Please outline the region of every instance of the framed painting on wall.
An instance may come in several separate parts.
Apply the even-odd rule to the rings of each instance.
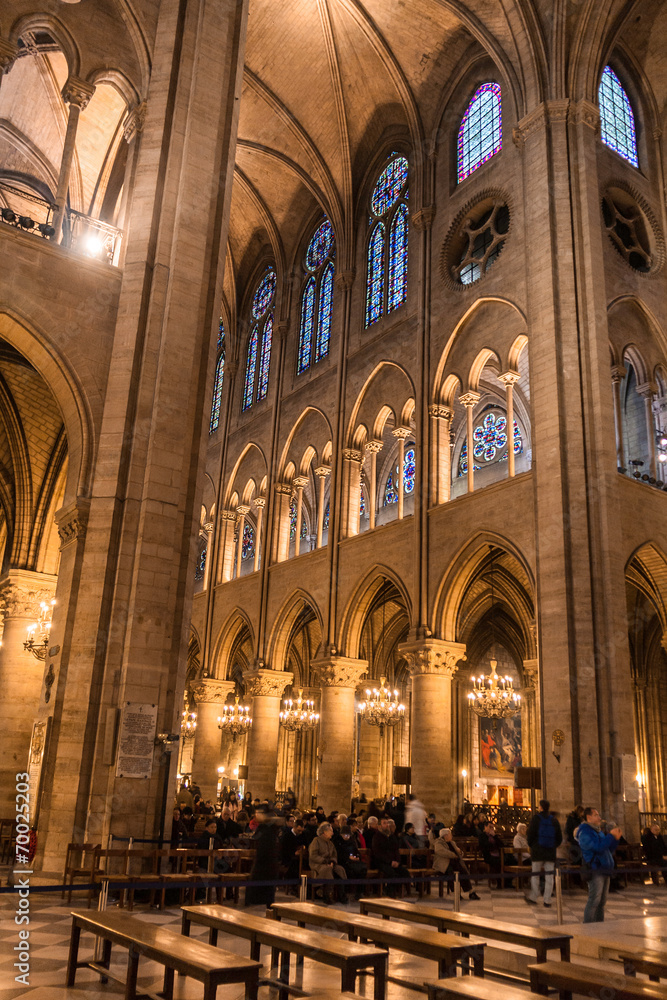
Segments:
[[[521,713],[505,719],[494,719],[480,718],[479,741],[480,771],[481,777],[500,777],[513,774],[515,768],[522,766],[521,717]]]

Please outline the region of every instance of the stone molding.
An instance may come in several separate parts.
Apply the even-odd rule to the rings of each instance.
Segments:
[[[235,510],[229,509],[223,509],[221,512],[221,520],[226,521],[230,521],[235,523],[237,519],[237,514]]]
[[[75,76],[69,76],[62,89],[62,96],[65,103],[77,106],[82,112],[86,108],[96,89],[95,86]]]
[[[539,663],[538,659],[528,659],[523,661],[522,665],[523,669],[524,688],[527,690],[537,690],[539,683]]]
[[[351,289],[357,272],[353,269],[349,269],[338,273],[333,280],[336,288],[343,291]]]
[[[480,392],[470,391],[459,396],[459,402],[466,407],[472,407],[476,405],[481,398]]]
[[[343,449],[343,460],[350,462],[355,462],[360,463],[362,459],[362,453],[356,450],[352,449]]]
[[[85,537],[90,509],[90,500],[79,496],[75,501],[66,507],[60,508],[55,515],[56,524],[61,544],[61,549],[70,542]]]
[[[611,379],[613,384],[620,383],[627,374],[626,368],[622,365],[613,365],[611,368]]]
[[[446,405],[440,404],[431,404],[429,407],[429,415],[434,418],[450,421],[453,419],[454,411]]]
[[[572,106],[568,98],[544,102],[518,122],[517,126],[512,130],[512,138],[516,147],[521,151],[526,142],[530,137],[546,128],[547,124],[556,124],[573,120],[571,116]]]
[[[584,124],[593,129],[595,134],[599,134],[600,130],[600,116],[599,109],[595,104],[585,99],[583,99],[577,103],[570,105],[568,119],[571,123],[578,124]]]
[[[238,362],[234,361],[230,361],[229,363],[225,362],[225,375],[227,375],[231,378],[235,378],[235,377],[238,372],[239,366]]]
[[[57,577],[28,571],[11,571],[0,583],[0,611],[3,621],[14,618],[35,620],[39,618],[41,602],[47,602],[53,599],[57,582]]]
[[[244,517],[249,514],[251,509],[250,505],[242,504],[237,507],[237,512],[240,516]]]
[[[314,676],[318,678],[322,687],[356,688],[362,677],[368,673],[369,665],[367,661],[345,657],[336,656],[316,661],[310,661]]]
[[[652,396],[657,394],[658,390],[656,383],[648,381],[650,382],[643,383],[636,386],[636,393],[643,398],[651,398]]]
[[[288,321],[282,321],[276,324],[276,330],[278,334],[281,341],[285,341],[288,337],[290,326]]]
[[[382,451],[383,447],[383,442],[376,440],[371,440],[365,443],[365,450],[371,453],[378,453]]]
[[[4,38],[0,37],[0,75],[8,73],[11,69],[15,60],[18,50],[16,46]]]
[[[247,696],[256,697],[282,697],[285,689],[293,683],[293,673],[284,671],[257,668],[243,673]]]
[[[284,483],[278,482],[274,484],[274,489],[275,493],[279,495],[292,496],[293,489],[291,483]]]
[[[427,231],[431,229],[435,216],[435,206],[426,206],[411,215],[411,221],[414,227],[418,231]]]
[[[211,521],[204,523],[203,528],[205,533],[210,533],[213,531],[214,527],[214,523]]]
[[[198,705],[203,703],[208,704],[224,704],[229,694],[235,690],[235,681],[210,678],[203,678],[195,687],[193,691],[195,701]]]
[[[143,101],[136,105],[130,110],[123,126],[123,137],[128,144],[134,139],[136,135],[142,132],[145,122],[147,111],[147,103]]]
[[[466,659],[466,644],[437,639],[422,639],[416,642],[400,644],[397,648],[399,655],[405,659],[412,677],[424,674],[435,674],[451,678],[456,672],[458,668],[458,662]]]
[[[498,380],[507,386],[513,385],[517,383],[520,379],[520,375],[517,371],[509,370],[499,375],[498,376]]]

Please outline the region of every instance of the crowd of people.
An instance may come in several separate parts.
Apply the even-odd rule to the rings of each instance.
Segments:
[[[427,811],[415,795],[395,798],[382,805],[360,799],[352,812],[300,810],[291,788],[278,804],[229,791],[216,806],[203,800],[196,784],[179,792],[174,810],[171,837],[171,847],[194,846],[199,848],[254,847],[255,853],[251,881],[268,884],[281,878],[292,884],[287,889],[296,893],[295,883],[301,871],[310,870],[323,883],[319,892],[323,902],[346,901],[350,889],[358,899],[367,890],[363,883],[370,866],[384,880],[387,894],[396,895],[401,887],[409,895],[418,875],[414,870],[426,866],[428,847],[431,870],[451,887],[456,875],[469,901],[480,899],[471,884],[463,850],[457,841],[476,842],[491,875],[497,876],[498,884],[510,884],[519,865],[531,868],[530,888],[525,897],[527,904],[551,907],[557,859],[576,866],[589,891],[583,922],[603,921],[607,893],[621,889],[621,880],[615,878],[615,853],[627,844],[616,824],[603,822],[597,809],[578,806],[567,816],[564,828],[545,799],[528,823],[517,823],[510,848],[499,834],[484,806],[476,808],[467,803],[450,828]],[[642,833],[644,855],[657,885],[661,869],[663,881],[667,886],[667,843],[656,823]],[[247,888],[246,905],[272,903],[275,887],[261,884]],[[404,848],[411,849],[411,873],[405,866]]]

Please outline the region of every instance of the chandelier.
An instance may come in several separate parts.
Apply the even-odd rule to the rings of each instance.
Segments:
[[[491,657],[490,664],[490,672],[488,676],[471,677],[473,689],[468,695],[470,706],[478,716],[486,718],[506,718],[518,714],[521,706],[521,695],[514,691],[512,680],[509,676],[499,677],[496,672],[497,660]]]
[[[52,616],[53,606],[57,603],[53,599],[50,603],[44,602],[40,602],[40,615],[38,621],[28,626],[27,630],[28,638],[23,644],[24,650],[31,652],[37,659],[42,660],[46,659],[52,622]],[[35,641],[36,634],[39,638],[39,642]]]
[[[373,726],[379,727],[381,731],[386,727],[392,727],[396,725],[405,717],[405,706],[399,702],[399,694],[397,690],[391,691],[386,685],[386,677],[382,676],[380,689],[366,689],[366,701],[362,702],[359,707],[360,713],[364,721]]]
[[[303,689],[299,689],[296,701],[289,699],[284,700],[284,708],[279,714],[280,723],[288,732],[307,732],[316,728],[320,716],[314,711],[315,705],[314,701],[302,699]]]
[[[232,738],[232,742],[235,742],[238,736],[246,733],[252,725],[252,719],[249,715],[250,710],[248,706],[240,706],[238,696],[236,696],[234,705],[227,705],[223,706],[223,715],[218,718],[218,728],[224,733],[231,734]]]
[[[182,714],[181,729],[181,738],[188,741],[194,738],[197,725],[197,714],[194,712],[188,712],[186,707]]]

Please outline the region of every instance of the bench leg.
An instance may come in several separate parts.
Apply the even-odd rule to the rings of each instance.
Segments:
[[[547,995],[547,988],[541,985],[537,974],[535,970],[531,970],[530,976],[530,980],[531,992],[542,995]]]
[[[209,928],[209,944],[213,946],[217,946],[218,938],[218,929],[213,927]]]
[[[245,1000],[257,1000],[258,994],[258,990],[259,970],[257,969],[246,979],[245,988]]]
[[[477,977],[484,977],[484,958],[483,951],[476,949],[473,958],[474,975]]]
[[[101,963],[107,970],[110,966],[112,942],[109,940],[104,940],[102,952]],[[102,976],[100,982],[105,985],[108,981],[108,977]]]
[[[184,936],[189,937],[190,933],[190,920],[189,915],[182,911],[182,919],[181,934]]]
[[[374,969],[374,1000],[385,1000],[387,967],[388,959],[384,958],[376,963]]]
[[[130,947],[128,954],[127,977],[126,981],[125,1000],[136,1000],[136,995],[138,972],[139,954]]]
[[[570,941],[568,941],[560,948],[561,960],[569,962],[570,960]]]
[[[290,951],[282,951],[280,954],[280,961],[279,982],[287,987],[289,985],[290,971]],[[289,992],[288,989],[279,988],[279,1000],[288,1000],[289,996]]]
[[[174,969],[166,966],[165,970],[162,995],[165,1000],[173,1000],[174,978]]]
[[[66,985],[69,987],[74,986],[76,972],[78,961],[78,952],[81,929],[73,920],[70,941]]]

